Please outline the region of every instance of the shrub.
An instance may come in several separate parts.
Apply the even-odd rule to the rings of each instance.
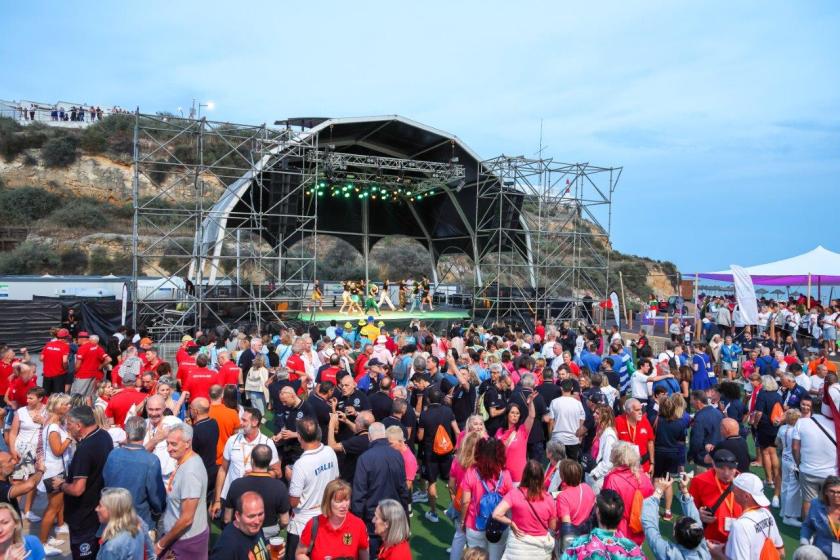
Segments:
[[[76,161],[79,142],[77,136],[67,135],[66,136],[56,137],[49,140],[45,143],[42,149],[42,156],[46,165],[50,167],[66,167]]]
[[[48,217],[48,221],[54,224],[70,228],[76,228],[95,229],[107,226],[111,215],[111,208],[109,204],[97,202],[89,199],[79,199],[73,201],[73,204],[68,204],[63,206],[54,212]]]
[[[132,156],[135,116],[126,114],[118,114],[109,116],[87,128],[83,137],[88,136],[82,148],[93,153],[101,153],[108,152],[115,155]]]
[[[108,144],[107,139],[102,129],[97,127],[96,125],[92,125],[84,130],[81,136],[80,146],[84,152],[95,154],[103,153],[106,151]]]
[[[0,274],[40,274],[56,272],[60,264],[60,259],[50,247],[33,241],[25,241],[12,251],[0,254]]]
[[[20,225],[45,217],[61,206],[63,201],[62,197],[40,188],[32,187],[22,187],[20,188],[0,191],[0,222],[9,224]]]
[[[62,274],[83,274],[86,272],[88,265],[88,257],[86,253],[78,249],[74,249],[70,250],[66,250],[59,255],[60,263],[60,270]]]
[[[106,275],[111,273],[111,260],[104,248],[100,247],[95,247],[91,253],[89,259],[89,274],[98,275]]]

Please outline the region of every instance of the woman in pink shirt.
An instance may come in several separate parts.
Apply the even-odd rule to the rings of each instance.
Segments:
[[[466,541],[466,535],[462,528],[460,521],[464,513],[461,502],[463,489],[461,484],[467,471],[475,464],[475,450],[478,442],[485,439],[486,435],[483,431],[483,421],[482,423],[482,432],[474,431],[463,438],[452,462],[448,484],[451,499],[453,512],[448,515],[452,518],[455,529],[450,554],[450,560],[460,560]],[[467,433],[466,429],[461,434]],[[469,419],[467,427],[469,430]]]
[[[595,504],[595,495],[591,487],[582,483],[584,472],[580,463],[569,459],[563,459],[558,467],[562,480],[560,493],[556,497],[556,511],[560,526],[560,538],[564,540],[572,540],[578,536],[588,534],[592,528],[592,514]]]
[[[550,560],[554,549],[555,542],[551,532],[557,528],[556,508],[551,496],[543,488],[544,469],[538,461],[530,460],[525,467],[520,485],[508,492],[493,513],[493,518],[503,524],[510,526],[511,532],[506,543],[504,556],[511,559]],[[510,518],[506,517],[510,511]]]
[[[497,429],[495,437],[504,443],[507,457],[506,466],[512,476],[514,483],[519,483],[526,463],[527,447],[528,439],[534,421],[535,411],[533,401],[538,393],[534,391],[528,397],[526,401],[528,408],[526,417],[518,404],[512,403],[508,405],[504,427]]]
[[[464,430],[461,431],[456,438],[455,449],[459,449],[464,439],[471,433],[479,433],[484,438],[488,437],[483,419],[481,415],[471,415],[466,421]]]
[[[476,445],[475,464],[467,470],[461,483],[462,493],[462,511],[467,511],[462,522],[462,529],[466,534],[468,547],[479,547],[488,551],[489,560],[499,560],[504,552],[504,545],[506,534],[496,543],[491,543],[487,540],[484,526],[478,529],[477,520],[486,523],[486,519],[479,520],[479,504],[485,493],[485,485],[490,492],[497,492],[502,496],[506,495],[513,487],[510,474],[505,468],[505,448],[502,442],[494,438],[479,440]]]
[[[640,491],[644,500],[653,494],[654,489],[649,477],[640,468],[640,457],[637,446],[628,442],[617,442],[612,449],[611,456],[612,470],[605,476],[602,489],[612,489],[618,493],[625,505],[623,517],[618,527],[619,532],[640,546],[644,541],[644,531],[634,532],[629,527],[629,523],[632,512],[632,506],[636,490]]]

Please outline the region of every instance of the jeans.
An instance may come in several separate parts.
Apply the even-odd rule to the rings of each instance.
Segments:
[[[452,541],[450,556],[450,560],[460,560],[465,546],[467,542],[467,538],[465,533],[461,529],[460,519],[456,518],[453,522],[455,526],[455,532]]]
[[[262,391],[246,391],[251,401],[252,406],[261,412],[261,414],[265,415],[265,411],[266,405],[264,394]]]

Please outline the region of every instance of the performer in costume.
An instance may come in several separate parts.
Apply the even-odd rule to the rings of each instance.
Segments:
[[[318,280],[315,280],[312,291],[311,298],[313,308],[317,308],[321,311],[323,311],[323,294]],[[307,311],[309,311],[309,307],[307,304]]]
[[[342,284],[343,288],[342,297],[342,305],[339,311],[341,313],[347,313],[352,307],[351,295],[350,290],[350,283],[345,280]]]
[[[350,282],[350,293],[351,303],[349,311],[351,313],[362,313],[361,302],[361,297],[362,291],[360,287],[354,282]]]
[[[390,298],[390,292],[389,294],[390,287],[390,283],[387,279],[383,281],[383,285],[378,303],[379,308],[383,307],[383,302],[387,304],[391,311],[395,311],[395,308]]]
[[[422,304],[422,284],[418,281],[413,281],[412,296],[412,302],[408,313],[413,313],[415,308],[415,307],[419,306],[420,313],[423,313]]]
[[[430,282],[429,278],[424,275],[422,278],[422,297],[420,307],[421,313],[423,310],[423,303],[428,303],[430,311],[433,311],[432,297],[430,293]]]
[[[399,307],[400,311],[405,311],[407,306],[408,296],[408,289],[405,280],[399,281],[398,289],[398,293]]]
[[[366,315],[370,309],[375,309],[378,316],[382,314],[381,313],[376,297],[378,294],[378,288],[375,283],[371,282],[369,285],[367,298],[365,299],[364,312]]]

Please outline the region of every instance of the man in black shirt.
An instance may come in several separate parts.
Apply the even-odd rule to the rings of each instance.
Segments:
[[[113,441],[108,433],[97,426],[92,408],[86,406],[79,406],[70,410],[67,416],[67,430],[77,443],[75,452],[68,468],[68,480],[62,480],[58,477],[53,479],[53,486],[64,493],[64,515],[70,530],[70,547],[74,560],[89,559],[95,558],[100,547],[97,532],[100,526],[95,509],[99,502],[104,483],[103,470],[106,461],[113,447]]]
[[[501,427],[508,402],[510,393],[507,387],[507,380],[502,371],[503,367],[499,364],[493,364],[490,366],[491,378],[491,384],[487,389],[483,396],[483,405],[489,416],[485,423],[485,427],[488,434],[495,435],[496,431]]]
[[[451,407],[459,427],[462,431],[466,424],[467,419],[473,412],[475,408],[476,394],[476,387],[470,384],[470,374],[467,366],[460,366],[457,371],[456,376],[458,383],[451,392]]]
[[[302,454],[302,449],[297,436],[297,421],[306,416],[315,416],[307,403],[298,396],[293,388],[288,386],[281,389],[280,394],[281,408],[275,411],[274,421],[275,427],[275,434],[272,438],[276,443],[281,461],[286,470],[285,475],[287,480],[291,480],[291,467]]]
[[[332,411],[332,405],[330,400],[334,398],[335,384],[330,381],[322,381],[316,385],[314,390],[307,399],[307,404],[318,424],[321,429],[322,435],[322,443],[327,444],[327,430],[329,423],[329,416]]]
[[[297,393],[299,393],[301,384],[300,379],[293,381],[289,381],[289,371],[285,368],[279,368],[268,387],[270,404],[273,411],[277,411],[281,409],[283,405],[280,399],[280,392],[285,387],[291,387]]]
[[[740,426],[737,420],[730,418],[725,418],[721,423],[721,434],[724,439],[717,444],[710,455],[714,456],[718,449],[726,449],[732,452],[736,458],[738,463],[737,467],[740,472],[749,472],[749,466],[751,461],[749,451],[746,440],[740,434]]]
[[[429,407],[420,415],[418,431],[418,440],[423,446],[424,479],[428,482],[428,492],[429,510],[426,514],[426,519],[433,523],[437,523],[439,519],[436,512],[436,501],[437,497],[436,482],[439,478],[445,481],[449,481],[449,474],[453,457],[454,444],[460,431],[451,408],[442,404],[443,396],[439,389],[432,387],[428,392]],[[443,427],[449,439],[453,450],[445,454],[439,454],[434,451],[436,435],[439,427]]]
[[[190,401],[190,415],[192,419],[193,434],[192,447],[195,453],[201,458],[207,472],[208,480],[215,481],[219,466],[216,464],[218,439],[220,435],[218,423],[215,419],[209,417],[210,401],[204,398],[200,397]],[[208,503],[212,503],[215,488],[208,485]]]
[[[228,504],[236,504],[240,499],[250,492],[255,492],[263,497],[264,502],[265,518],[263,532],[266,538],[277,536],[283,528],[287,526],[289,521],[290,504],[287,486],[282,480],[274,478],[269,471],[272,454],[270,449],[267,445],[259,444],[251,452],[251,463],[252,469],[246,473],[244,477],[237,479],[231,483],[226,499],[226,506],[224,514],[224,524],[230,523],[234,515],[234,509]]]
[[[386,376],[379,381],[379,390],[368,395],[370,406],[376,421],[381,421],[385,418],[390,415],[392,408],[393,402],[389,394],[391,389],[392,381],[390,377]]]
[[[335,437],[339,422],[347,424],[348,421],[344,413],[339,412],[330,415],[330,423],[328,429],[328,446],[334,450],[338,456],[340,477],[346,481],[352,483],[356,467],[356,462],[359,456],[369,448],[368,428],[375,420],[369,409],[359,412],[354,423],[354,435],[338,443]]]
[[[409,433],[407,428],[403,425],[402,420],[408,408],[408,404],[406,400],[402,398],[396,398],[392,403],[392,409],[390,415],[382,419],[383,425],[387,428],[393,426],[399,426],[402,430],[405,441],[408,441]]]
[[[263,498],[257,492],[247,492],[242,494],[236,504],[234,522],[226,526],[216,543],[210,556],[210,560],[268,560],[270,557],[265,537],[261,528],[265,517],[265,509]],[[280,551],[282,556],[284,551]]]
[[[337,410],[343,413],[346,418],[347,422],[342,421],[339,427],[339,432],[337,436],[338,441],[343,441],[353,436],[354,432],[352,427],[359,412],[365,410],[370,410],[369,400],[365,393],[357,389],[355,379],[349,375],[343,377],[339,383],[340,392],[337,398]]]

